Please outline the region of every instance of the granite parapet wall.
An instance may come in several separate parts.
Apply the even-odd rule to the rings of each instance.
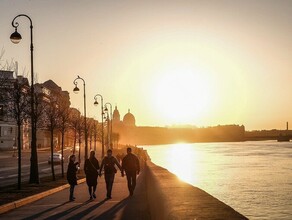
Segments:
[[[149,204],[150,214],[152,220],[175,220],[186,219],[197,220],[206,219],[210,220],[215,219],[217,220],[222,219],[242,220],[246,220],[247,218],[239,213],[229,206],[202,190],[198,188],[179,180],[176,176],[165,169],[156,165],[149,161],[148,161],[145,168],[146,176],[146,180],[147,196]]]

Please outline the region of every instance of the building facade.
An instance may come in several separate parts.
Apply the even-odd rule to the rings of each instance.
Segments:
[[[16,93],[14,85],[16,83],[24,85],[24,92],[29,92],[30,87],[28,81],[28,79],[21,76],[14,76],[14,71],[0,71],[0,150],[12,150],[16,147],[17,133],[17,125],[16,120],[11,111],[14,103],[11,94]],[[50,134],[43,121],[45,117],[44,109],[47,103],[51,100],[57,100],[63,105],[68,108],[70,108],[70,99],[68,91],[63,91],[56,83],[51,80],[49,80],[43,83],[36,83],[34,86],[36,96],[35,100],[37,124],[37,148],[43,148],[50,147]],[[22,149],[30,149],[30,144],[31,132],[29,114],[27,109],[28,116],[22,121],[21,130],[21,145]],[[54,134],[54,144],[56,148],[60,148],[61,136],[59,131],[57,128]],[[69,146],[73,144],[72,132],[68,131],[65,136],[65,146]],[[28,108],[31,106],[28,102]]]
[[[14,71],[8,71],[0,70],[0,150],[12,150],[16,145],[17,133],[17,129],[16,120],[14,116],[13,108],[15,100],[13,98],[16,92],[20,92],[27,93],[29,90],[29,86],[28,79],[22,76],[14,76]],[[21,127],[21,135],[22,147],[25,149],[29,147],[29,125],[27,120],[23,119]],[[21,88],[19,86],[20,91],[16,91],[18,87],[15,87],[15,84],[22,85]]]

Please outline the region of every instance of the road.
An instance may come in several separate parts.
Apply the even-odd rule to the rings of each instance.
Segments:
[[[15,157],[12,151],[2,151],[0,154],[0,187],[6,186],[17,183],[18,170],[17,163],[18,163],[17,152]],[[48,158],[50,154],[50,150],[38,150],[38,154],[39,174],[40,178],[46,176],[51,176],[51,166],[48,162]],[[29,180],[30,166],[30,151],[22,151],[22,182],[26,182]],[[64,150],[64,167],[65,173],[67,168],[68,157],[71,153],[69,148]],[[55,170],[55,174],[61,174],[61,165],[54,165]]]

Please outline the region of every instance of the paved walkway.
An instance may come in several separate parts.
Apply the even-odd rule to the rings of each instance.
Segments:
[[[0,219],[22,219],[26,220],[35,219],[56,220],[63,219],[81,219],[100,220],[123,219],[128,219],[133,220],[137,219],[142,220],[150,220],[146,195],[146,189],[145,172],[142,172],[137,179],[137,187],[133,197],[128,197],[128,194],[126,177],[122,178],[118,172],[115,179],[111,200],[106,200],[105,198],[106,194],[104,177],[98,179],[97,196],[96,200],[89,200],[86,183],[78,185],[75,189],[75,194],[76,200],[73,202],[68,202],[69,193],[69,189],[64,190],[44,198],[40,200],[7,213],[0,216]]]

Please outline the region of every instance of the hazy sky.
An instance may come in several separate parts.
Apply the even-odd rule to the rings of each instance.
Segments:
[[[98,93],[104,96],[105,101],[117,105],[122,117],[130,108],[136,119],[137,125],[161,126],[173,124],[189,124],[203,126],[222,124],[244,124],[248,130],[257,129],[285,128],[285,121],[292,122],[292,0],[273,0],[240,0],[189,1],[179,0],[132,1],[62,0],[17,0],[0,0],[0,47],[6,51],[1,63],[12,58],[19,62],[19,72],[30,71],[29,34],[29,21],[24,18],[18,19],[20,32],[23,38],[21,44],[13,45],[8,37],[14,30],[11,25],[12,18],[21,13],[27,14],[32,18],[34,27],[35,67],[38,83],[52,79],[65,90],[70,91],[72,105],[83,112],[83,103],[82,94],[75,95],[72,91],[73,81],[78,74],[86,80],[88,115],[99,119],[100,109],[93,106],[93,96]]]

